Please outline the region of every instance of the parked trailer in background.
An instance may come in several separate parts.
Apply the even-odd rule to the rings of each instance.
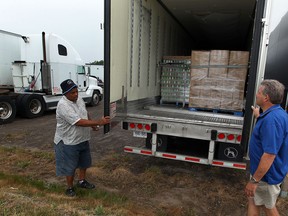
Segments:
[[[288,88],[288,77],[285,73],[288,67],[288,63],[285,59],[288,55],[288,44],[286,40],[288,36],[288,2],[284,0],[243,0],[239,1],[211,0],[192,1],[176,0],[105,0],[105,92],[110,91],[109,97],[106,97],[105,108],[106,114],[116,113],[115,121],[121,120],[123,129],[130,130],[132,135],[146,139],[146,146],[138,147],[138,143],[124,148],[125,152],[202,164],[239,169],[246,169],[246,160],[249,138],[254,122],[252,114],[251,105],[255,105],[255,93],[261,81],[266,78],[276,78]],[[249,52],[243,91],[243,105],[239,116],[232,112],[224,112],[215,105],[216,109],[195,109],[193,112],[184,100],[183,104],[173,103],[164,103],[163,98],[163,67],[170,64],[163,62],[163,57],[191,56],[191,51],[204,51],[220,50],[239,51]],[[190,90],[189,97],[197,92]],[[176,77],[164,77],[170,81]],[[189,67],[188,71],[193,69],[193,62]],[[192,79],[184,76],[182,81]],[[171,67],[179,65],[172,62]],[[214,69],[220,66],[214,64]],[[285,99],[283,106],[287,105]]]
[[[90,76],[95,77],[98,81],[98,85],[103,88],[104,84],[104,66],[102,65],[98,65],[86,64],[87,69],[88,67],[88,71],[90,75]]]
[[[103,81],[104,81],[104,66],[102,65],[96,65],[86,64],[90,69],[90,75],[92,75],[98,77]]]
[[[89,76],[87,67],[85,66],[76,50],[66,41],[60,37],[54,34],[39,34],[24,36],[1,30],[0,31],[0,123],[1,124],[12,122],[15,118],[16,112],[24,117],[30,118],[34,118],[42,115],[45,110],[55,109],[62,95],[60,84],[64,79],[73,79],[78,86],[79,94],[85,102],[91,105],[97,105],[102,98],[103,90],[97,84],[97,79]]]

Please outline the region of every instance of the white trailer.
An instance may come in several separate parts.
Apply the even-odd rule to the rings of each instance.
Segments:
[[[0,78],[0,124],[12,122],[15,118],[16,112],[24,117],[30,118],[34,118],[42,115],[45,110],[55,109],[59,100],[62,95],[60,84],[63,80],[71,78],[78,85],[79,95],[83,98],[85,102],[91,105],[97,105],[102,98],[103,90],[97,84],[97,79],[89,76],[87,66],[86,67],[76,50],[66,41],[60,37],[54,34],[39,34],[24,36],[0,30]]]
[[[95,76],[99,78],[103,81],[104,81],[104,66],[102,65],[93,65],[89,64],[87,65],[90,69],[90,75]]]
[[[104,66],[102,65],[98,65],[86,64],[87,69],[88,67],[88,72],[90,76],[95,77],[98,81],[98,86],[102,87],[103,89],[104,83]]]
[[[105,92],[110,92],[109,96],[104,101],[106,113],[112,112],[116,113],[115,121],[122,121],[122,128],[131,131],[131,135],[146,138],[146,145],[139,147],[138,143],[124,148],[125,152],[202,164],[240,169],[246,169],[246,163],[249,138],[254,122],[251,107],[255,102],[255,92],[260,82],[265,78],[279,79],[288,88],[288,78],[286,74],[288,63],[285,59],[288,55],[288,45],[287,41],[288,33],[288,0],[243,0],[239,1],[213,0],[190,1],[182,0],[105,0],[105,54],[104,60]],[[216,50],[235,50],[246,51],[250,52],[245,92],[245,104],[241,116],[235,116],[228,113],[214,113],[202,111],[192,112],[185,106],[178,106],[166,104],[161,104],[161,69],[160,64],[163,56],[184,56],[191,55],[191,50]],[[286,99],[282,105],[286,107]]]

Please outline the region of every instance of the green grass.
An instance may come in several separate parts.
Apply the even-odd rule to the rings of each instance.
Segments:
[[[10,175],[0,172],[0,180],[7,180],[10,184],[14,184],[31,187],[38,189],[42,193],[59,193],[63,194],[64,190],[65,192],[66,187],[58,184],[50,184],[44,181],[39,180],[29,176]],[[100,199],[101,200],[108,204],[114,205],[115,204],[120,204],[120,205],[124,204],[127,200],[127,198],[116,194],[100,190],[100,189],[93,190],[79,189],[81,188],[77,189],[77,197],[84,198]]]
[[[27,167],[31,164],[31,161],[17,161],[16,164],[16,166],[22,169],[26,168]]]
[[[100,205],[96,207],[94,211],[94,214],[98,216],[100,216],[105,215],[105,211],[103,206],[101,205]]]
[[[33,152],[32,155],[37,158],[42,158],[47,160],[51,160],[51,161],[55,159],[55,157],[54,153],[50,152]]]
[[[16,153],[17,149],[19,151],[16,147],[5,147],[1,146],[0,148],[0,152],[9,153]]]
[[[0,172],[0,179],[9,181],[9,184],[13,184],[22,185],[33,187],[39,190],[44,191],[51,192],[55,192],[59,193],[60,191],[63,192],[64,188],[64,187],[57,184],[49,184],[45,182],[34,178],[30,176],[11,175],[10,175]]]
[[[47,182],[36,179],[30,176],[23,176],[6,174],[0,171],[0,180],[2,183],[2,187],[0,187],[0,202],[1,216],[12,215],[22,216],[30,215],[34,216],[39,215],[43,216],[62,215],[74,215],[76,216],[85,214],[86,215],[126,215],[121,213],[127,204],[127,198],[123,196],[98,189],[90,190],[76,188],[77,197],[73,198],[66,197],[64,194],[65,186],[57,184],[48,184]],[[6,186],[8,192],[3,192]],[[58,212],[60,208],[62,212]]]

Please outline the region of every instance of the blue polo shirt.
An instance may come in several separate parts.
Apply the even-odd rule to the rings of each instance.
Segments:
[[[288,116],[286,112],[282,109],[280,105],[274,105],[264,112],[260,114],[255,125],[250,141],[249,147],[250,167],[250,172],[253,176],[258,166],[263,152],[276,155],[276,157],[272,165],[268,171],[265,175],[261,180],[266,182],[271,185],[277,184],[281,183],[284,179],[288,171]]]

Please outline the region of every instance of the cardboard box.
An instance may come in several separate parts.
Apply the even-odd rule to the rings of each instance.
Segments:
[[[210,60],[210,51],[192,51],[191,58],[191,62],[192,68],[193,70],[193,66],[206,66],[208,67]]]
[[[193,69],[192,67],[190,76],[192,80],[200,80],[204,79],[208,77],[208,68],[195,68]]]
[[[196,88],[191,89],[190,87],[189,97],[200,97],[200,94],[201,90],[202,89]]]
[[[249,52],[247,51],[230,51],[229,61],[229,65],[248,65],[249,56]]]
[[[232,79],[241,80],[245,81],[246,79],[248,69],[249,53],[250,52],[242,51],[230,51],[229,67],[230,66],[235,66],[235,68],[229,68],[228,71],[227,78]]]
[[[218,97],[220,99],[222,95],[222,90],[221,89],[213,88],[215,89],[211,89],[211,98],[217,99]]]
[[[201,80],[195,80],[191,79],[190,84],[190,88],[200,87],[198,86],[202,87],[203,86],[203,82],[205,81]]]
[[[191,79],[203,79],[207,78],[208,74],[208,69],[210,58],[210,51],[192,51],[191,56],[191,73],[190,75]]]
[[[222,95],[221,93],[221,99],[228,100],[233,100],[233,91],[225,90],[225,89],[221,91]]]
[[[223,110],[232,111],[242,111],[243,107],[244,107],[244,103],[243,100],[227,100],[223,99],[221,100],[221,104],[220,108]]]
[[[245,85],[245,81],[241,80],[234,80],[230,79],[226,79],[222,81],[223,85],[223,89],[224,88],[228,90],[234,90],[232,91],[239,90],[244,90]]]
[[[215,109],[220,108],[220,100],[215,100],[213,99],[207,100],[207,98],[201,98],[193,97],[189,97],[189,107],[196,108],[200,108]]]
[[[227,50],[212,50],[210,54],[209,71],[209,75],[207,75],[211,78],[226,78],[227,76],[227,68],[229,61],[229,51]]]
[[[210,97],[211,99],[211,89],[207,88],[202,88],[200,91],[200,97],[203,98],[208,98],[208,101]]]
[[[228,71],[227,78],[237,80],[245,81],[246,79],[247,73],[247,69],[245,68],[229,68]]]
[[[238,91],[234,91],[233,94],[233,100],[243,100],[244,98],[244,90],[236,90]]]

